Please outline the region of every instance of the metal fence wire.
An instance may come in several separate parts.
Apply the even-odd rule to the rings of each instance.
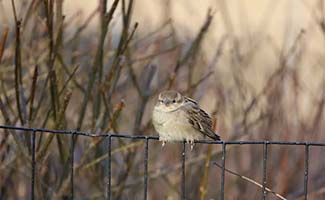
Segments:
[[[75,136],[78,135],[88,137],[103,137],[107,138],[108,142],[107,150],[108,156],[107,160],[108,164],[107,181],[107,193],[106,197],[108,200],[112,199],[111,190],[111,142],[112,138],[128,138],[134,140],[145,140],[143,155],[144,156],[143,163],[143,168],[144,172],[143,179],[144,188],[143,195],[143,199],[146,200],[148,191],[148,165],[149,143],[150,140],[159,140],[158,136],[135,135],[121,134],[91,134],[86,132],[69,130],[54,130],[38,128],[30,128],[11,126],[0,125],[0,129],[7,130],[25,131],[31,135],[31,178],[30,183],[31,191],[30,198],[35,199],[35,164],[35,144],[36,134],[48,133],[53,134],[61,134],[70,135],[71,137],[69,146],[71,159],[70,160],[70,199],[74,199],[74,154]],[[274,141],[214,141],[200,140],[195,143],[221,145],[222,147],[222,155],[220,183],[220,196],[216,199],[225,200],[225,178],[226,166],[225,168],[226,160],[226,147],[232,145],[263,145],[262,174],[262,199],[265,200],[267,193],[267,170],[266,168],[267,164],[268,152],[267,150],[269,145],[303,146],[305,147],[304,178],[304,199],[306,200],[308,196],[308,182],[309,150],[311,146],[325,146],[325,143],[321,142],[296,142]],[[181,190],[180,195],[180,199],[185,200],[186,196],[185,186],[186,186],[185,168],[186,154],[186,146],[184,140],[182,147],[181,157],[182,163]]]

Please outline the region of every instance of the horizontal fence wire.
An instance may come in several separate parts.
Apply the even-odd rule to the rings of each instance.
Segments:
[[[4,125],[0,125],[0,129],[7,130],[26,131],[22,134],[31,134],[31,177],[30,186],[31,190],[30,194],[30,198],[35,200],[35,173],[36,163],[35,158],[36,134],[41,133],[60,134],[71,135],[70,144],[69,143],[70,153],[70,199],[74,199],[74,154],[75,140],[77,135],[89,137],[107,137],[107,178],[106,199],[112,199],[111,182],[112,169],[111,162],[111,138],[125,138],[143,140],[145,141],[143,155],[144,156],[143,163],[144,171],[143,180],[144,184],[143,197],[146,200],[148,193],[148,172],[149,150],[149,140],[159,140],[158,136],[143,135],[117,134],[104,133],[102,134],[93,134],[86,132],[70,130],[55,130],[40,128],[30,128]],[[199,140],[194,143],[209,144],[218,144],[222,146],[222,157],[220,183],[220,195],[219,199],[223,200],[225,196],[225,183],[226,161],[226,146],[233,145],[263,145],[262,172],[262,200],[266,199],[267,195],[267,171],[268,145],[286,145],[305,146],[304,179],[304,199],[307,200],[308,196],[308,189],[309,151],[311,146],[325,146],[325,142],[307,142],[273,141],[221,141]],[[186,199],[186,181],[185,177],[186,155],[186,144],[184,140],[182,143],[181,160],[182,165],[181,186],[180,195],[181,199]]]
[[[93,134],[86,132],[81,131],[61,130],[56,130],[40,128],[28,128],[24,127],[8,126],[0,125],[0,129],[18,130],[31,132],[33,131],[38,132],[51,133],[58,134],[71,135],[71,134],[83,136],[94,137],[115,137],[120,138],[139,139],[146,140],[144,139],[155,140],[159,140],[159,136],[138,135],[122,134],[124,133],[118,134],[102,133]],[[325,142],[311,142],[289,141],[267,141],[263,140],[243,141],[224,141],[220,140],[216,141],[206,140],[196,140],[195,143],[212,144],[217,144],[238,145],[248,144],[255,145],[260,144],[281,145],[296,145],[307,146],[305,145],[314,146],[325,146]]]

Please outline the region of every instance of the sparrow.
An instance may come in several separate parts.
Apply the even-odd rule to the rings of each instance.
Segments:
[[[159,135],[159,140],[162,141],[162,146],[164,146],[167,141],[185,141],[191,144],[191,150],[194,144],[194,140],[199,140],[205,138],[206,136],[214,140],[220,140],[220,137],[213,130],[211,117],[203,110],[199,106],[196,101],[192,99],[182,95],[178,92],[173,90],[168,90],[160,93],[152,114],[152,122],[155,129]]]

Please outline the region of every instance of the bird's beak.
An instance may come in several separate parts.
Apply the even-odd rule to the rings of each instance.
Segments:
[[[165,105],[169,105],[170,104],[170,100],[166,98],[166,99],[163,100],[163,102]]]

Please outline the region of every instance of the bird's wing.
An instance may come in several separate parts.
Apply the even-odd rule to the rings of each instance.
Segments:
[[[199,107],[196,101],[187,97],[184,97],[185,101],[183,106],[182,107],[182,108],[187,114],[189,122],[193,127],[194,128],[199,131],[203,134],[209,137],[214,140],[220,140],[220,138],[212,129],[212,121],[210,116],[203,110]]]

